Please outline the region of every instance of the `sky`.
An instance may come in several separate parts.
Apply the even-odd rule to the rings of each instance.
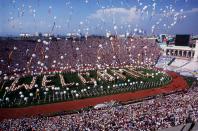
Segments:
[[[144,34],[149,35],[166,33],[164,34],[191,34],[198,35],[198,0],[0,0],[0,36],[18,35],[21,33],[28,33],[35,34],[36,32],[57,34],[61,35],[65,35],[69,33],[80,33],[84,35],[95,35],[118,34],[118,35],[125,34]]]

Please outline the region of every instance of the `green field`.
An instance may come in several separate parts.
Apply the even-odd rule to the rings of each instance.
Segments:
[[[138,90],[142,90],[152,88],[160,87],[169,83],[170,83],[171,79],[167,74],[157,71],[149,69],[134,69],[132,72],[129,68],[124,68],[125,71],[123,72],[117,69],[109,69],[104,72],[115,78],[113,81],[106,80],[102,76],[98,75],[96,70],[92,71],[85,72],[81,72],[84,79],[87,81],[95,80],[95,84],[91,82],[89,83],[83,83],[81,79],[79,78],[78,73],[64,72],[60,74],[64,77],[64,82],[69,85],[63,86],[61,83],[61,80],[58,73],[54,73],[53,75],[46,77],[51,81],[46,82],[46,86],[42,86],[42,83],[44,75],[37,76],[36,81],[34,85],[31,89],[26,89],[23,87],[13,91],[10,91],[9,89],[14,81],[15,80],[2,81],[0,84],[1,89],[0,92],[0,108],[9,107],[20,107],[36,105],[41,104],[53,103],[63,101],[69,101],[78,99],[82,99],[91,97],[95,97],[113,94],[128,92],[133,92]],[[20,78],[15,86],[25,84],[29,84],[33,81],[33,76],[27,76],[29,77]],[[111,70],[114,70],[120,74],[126,77],[126,79],[122,79]],[[134,77],[130,75],[131,72],[135,74],[137,73],[140,77]],[[74,83],[70,85],[67,83]]]

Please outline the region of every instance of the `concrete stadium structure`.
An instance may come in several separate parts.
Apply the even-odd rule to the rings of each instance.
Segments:
[[[162,47],[163,51],[163,54],[161,60],[158,60],[158,62],[156,65],[157,67],[162,68],[166,70],[169,70],[177,72],[181,74],[182,75],[187,76],[198,77],[198,40],[196,40],[194,44],[195,44],[195,47],[193,48],[186,46],[168,46]]]

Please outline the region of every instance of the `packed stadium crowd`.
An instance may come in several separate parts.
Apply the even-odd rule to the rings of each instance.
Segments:
[[[16,75],[20,72],[27,74],[38,72],[42,72],[44,70],[61,70],[68,71],[72,69],[76,70],[78,66],[96,68],[98,65],[105,67],[116,65],[117,66],[130,64],[137,65],[154,65],[160,54],[160,50],[154,39],[136,38],[125,38],[127,39],[90,37],[90,38],[75,39],[71,38],[64,40],[56,40],[54,41],[50,40],[24,41],[17,40],[11,41],[1,41],[2,47],[0,50],[0,68],[3,69],[1,74],[2,78],[7,75]],[[137,103],[108,107],[101,109],[82,110],[77,113],[69,114],[62,114],[54,116],[36,116],[30,118],[12,119],[3,120],[0,125],[0,129],[5,130],[25,130],[29,129],[34,130],[54,130],[58,129],[63,130],[120,130],[154,130],[171,127],[189,122],[198,122],[198,101],[197,97],[198,89],[198,83],[195,83],[190,89],[167,95],[161,95],[151,99],[142,101]]]
[[[28,129],[35,130],[85,130],[83,131],[99,130],[154,130],[166,128],[190,122],[198,122],[198,100],[197,96],[198,90],[198,83],[196,80],[190,88],[184,91],[171,94],[167,95],[160,95],[155,98],[142,101],[141,102],[115,106],[110,107],[106,107],[102,109],[94,109],[86,110],[73,114],[60,115],[47,117],[48,116],[26,118],[18,119],[10,119],[2,121],[0,125],[0,128],[4,130],[24,130]]]
[[[69,38],[57,40],[53,40],[51,37],[44,39],[38,39],[34,41],[26,40],[1,40],[0,57],[0,66],[2,74],[7,75],[16,73],[17,74],[20,72],[27,74],[32,74],[36,72],[40,72],[44,70],[55,70],[53,69],[65,70],[73,68],[76,69],[81,65],[83,66],[96,67],[99,65],[102,67],[106,66],[121,65],[131,64],[148,65],[155,63],[160,54],[160,50],[154,39],[138,38],[118,38],[110,37],[112,38],[100,37],[91,37],[86,38],[78,38],[80,39],[73,38]]]

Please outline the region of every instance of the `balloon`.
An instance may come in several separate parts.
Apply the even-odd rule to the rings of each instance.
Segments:
[[[51,13],[52,6],[49,6],[48,11],[49,16]]]

